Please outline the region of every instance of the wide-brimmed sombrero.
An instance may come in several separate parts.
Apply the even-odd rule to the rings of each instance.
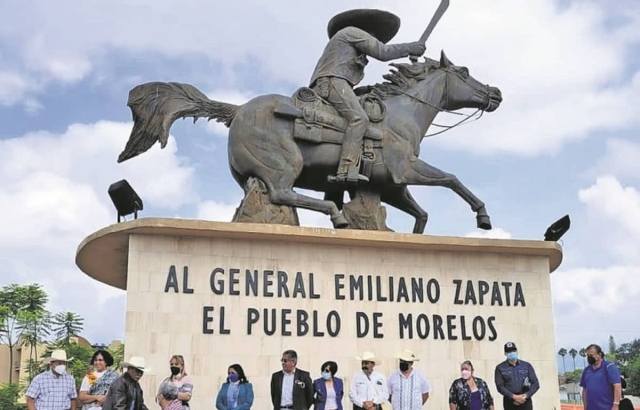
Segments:
[[[328,35],[331,39],[337,32],[346,27],[356,27],[368,32],[380,41],[386,43],[392,39],[397,33],[400,27],[400,18],[392,13],[386,11],[375,9],[353,9],[335,15],[328,23]]]

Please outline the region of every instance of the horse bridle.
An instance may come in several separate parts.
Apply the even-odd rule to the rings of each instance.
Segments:
[[[424,135],[425,138],[437,135],[445,132],[458,126],[462,125],[471,118],[475,117],[477,113],[481,113],[472,122],[480,119],[485,111],[490,107],[492,100],[488,85],[486,92],[478,89],[472,85],[468,84],[467,85],[480,94],[484,94],[483,103],[484,103],[482,108],[478,108],[473,114],[465,114],[453,111],[443,108],[437,106],[414,95],[404,91],[400,90],[401,93],[410,97],[417,101],[433,108],[440,112],[448,113],[466,117],[451,126],[432,123],[431,125],[444,129],[435,133]],[[449,100],[449,75],[459,75],[458,73],[449,68],[444,68],[445,74],[445,85],[444,94],[446,99],[445,106],[448,106]]]

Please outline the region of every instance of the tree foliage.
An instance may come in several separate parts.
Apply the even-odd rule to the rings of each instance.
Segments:
[[[53,330],[58,340],[63,341],[65,345],[69,345],[72,338],[80,335],[83,328],[84,319],[74,312],[58,312],[53,319]]]
[[[36,315],[44,313],[48,297],[46,293],[39,284],[20,285],[16,284],[11,284],[3,287],[0,291],[0,342],[4,342],[9,347],[9,383],[12,383],[13,349],[20,339],[21,333],[24,329],[23,322],[28,315]]]
[[[84,319],[74,312],[61,312],[53,315],[45,309],[49,298],[39,284],[20,285],[12,284],[0,289],[0,343],[8,344],[10,355],[9,369],[0,369],[0,371],[9,371],[11,377],[13,364],[13,348],[19,344],[23,347],[23,353],[29,348],[29,357],[23,370],[23,378],[19,381],[11,380],[9,384],[0,387],[0,410],[26,410],[26,405],[17,403],[18,398],[24,393],[35,376],[49,368],[44,363],[44,359],[49,357],[54,349],[63,349],[72,360],[67,363],[67,372],[74,377],[78,390],[84,377],[90,368],[90,361],[95,349],[84,344],[76,343],[75,338],[83,331]],[[114,369],[124,360],[124,344],[121,344],[111,351],[115,361]],[[39,348],[45,351],[38,351]],[[46,348],[42,349],[43,344]]]

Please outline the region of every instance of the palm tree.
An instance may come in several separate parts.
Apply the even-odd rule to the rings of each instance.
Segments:
[[[113,357],[114,361],[114,368],[118,369],[119,367],[120,369],[120,365],[124,360],[124,355],[125,345],[121,343],[114,348],[116,349],[110,351]]]
[[[38,362],[38,346],[44,343],[46,338],[50,333],[52,320],[49,311],[38,311],[32,312],[26,311],[22,311],[19,316],[17,329],[20,333],[21,345],[29,347],[29,360],[32,361]],[[35,367],[32,365],[27,367],[30,373]],[[32,379],[32,373],[28,376]]]
[[[575,361],[576,356],[578,353],[576,349],[575,348],[571,348],[568,353],[572,357],[574,366],[574,371],[576,370],[576,366]]]
[[[54,317],[53,321],[55,336],[65,345],[69,345],[72,337],[78,336],[83,329],[84,319],[74,312],[59,312]]]
[[[559,355],[562,357],[563,361],[563,370],[564,370],[563,374],[566,374],[566,370],[565,357],[567,355],[567,351],[565,348],[561,348],[558,352],[558,356]]]
[[[42,289],[40,284],[31,284],[23,286],[23,291],[24,305],[23,309],[27,311],[32,312],[44,311],[46,305],[48,301],[48,296],[44,290]]]
[[[585,348],[581,348],[579,351],[579,355],[583,358],[583,368],[586,368],[586,364],[585,360],[587,353],[586,355],[586,350]]]
[[[17,284],[10,284],[0,289],[0,341],[5,341],[9,349],[9,383],[12,383],[12,377],[13,373],[10,369],[14,366],[13,348],[19,342],[21,337],[20,330],[20,319],[24,312],[36,313],[37,312],[44,312],[48,297],[39,284],[31,284],[22,286]]]

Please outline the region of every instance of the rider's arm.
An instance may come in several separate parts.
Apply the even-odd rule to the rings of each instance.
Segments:
[[[408,57],[415,48],[417,43],[403,43],[386,45],[368,33],[358,28],[351,27],[345,30],[346,39],[360,52],[366,55],[381,61],[388,61],[405,57]]]

